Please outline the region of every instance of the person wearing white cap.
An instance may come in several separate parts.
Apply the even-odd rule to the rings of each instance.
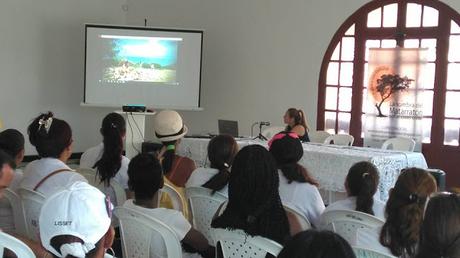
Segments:
[[[47,199],[42,207],[39,219],[40,237],[43,247],[47,250],[52,253],[54,257],[81,258],[106,258],[113,257],[105,253],[106,250],[111,248],[114,237],[114,231],[111,225],[111,215],[113,207],[108,198],[100,191],[94,187],[84,182],[77,182],[66,188],[56,192]]]
[[[153,125],[156,136],[164,145],[161,153],[162,159],[162,163],[164,174],[168,180],[172,182],[176,186],[181,187],[185,187],[185,184],[193,172],[196,168],[194,161],[186,157],[183,157],[176,154],[176,150],[181,138],[182,138],[187,134],[188,130],[181,117],[176,111],[170,110],[164,110],[156,114],[153,120]]]

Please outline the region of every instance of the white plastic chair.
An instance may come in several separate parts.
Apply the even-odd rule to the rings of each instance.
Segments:
[[[161,194],[167,194],[170,198],[172,202],[173,208],[174,209],[179,211],[183,213],[184,215],[184,202],[183,198],[179,192],[172,186],[166,183],[165,183],[162,189],[160,189]],[[159,204],[161,198],[158,198],[158,207],[160,206],[160,202]]]
[[[17,257],[22,258],[34,258],[36,257],[30,248],[25,244],[21,241],[3,232],[0,232],[0,257],[3,257],[5,249],[5,248],[10,250],[14,253],[15,253]]]
[[[266,238],[259,236],[253,236],[247,235],[244,231],[240,230],[230,230],[218,228],[214,228],[213,231],[216,241],[220,246],[224,258],[242,258],[240,257],[249,258],[264,258],[267,253],[271,254],[276,257],[282,249],[282,246],[276,242]]]
[[[315,143],[324,143],[326,138],[330,136],[331,136],[331,134],[325,131],[312,131],[308,132],[308,137],[309,135],[310,142]]]
[[[114,210],[114,214],[119,220],[121,232],[123,257],[128,258],[142,258],[149,257],[150,255],[151,240],[153,233],[157,233],[163,238],[167,253],[167,257],[182,258],[182,250],[180,241],[172,229],[161,221],[143,214],[135,210],[124,207],[116,207]]]
[[[385,141],[382,146],[381,148],[386,150],[390,149],[393,150],[406,151],[413,152],[415,147],[415,142],[413,139],[400,137],[395,137],[397,138],[391,138]]]
[[[209,243],[215,243],[212,232],[211,225],[212,220],[220,205],[226,201],[228,198],[219,192],[212,194],[212,190],[202,187],[191,187],[185,189],[186,197],[188,201],[191,212],[192,218],[192,223],[193,227],[203,234],[207,239]]]
[[[279,126],[272,126],[268,127],[263,130],[262,130],[261,134],[269,140],[274,136],[279,133],[283,131],[285,131],[285,127]]]
[[[38,192],[31,190],[23,188],[19,188],[18,191],[20,197],[21,197],[24,213],[26,229],[28,237],[35,241],[39,241],[39,218],[41,209],[45,200],[45,196]]]
[[[330,230],[337,233],[350,243],[355,239],[357,229],[372,229],[383,226],[384,221],[374,216],[361,212],[349,210],[333,210],[323,213],[321,216],[321,220],[320,224],[322,229]]]
[[[328,137],[324,140],[324,144],[330,144],[348,146],[352,146],[354,141],[354,137],[352,135],[344,134],[335,134],[337,135],[332,135]]]
[[[285,205],[283,205],[284,209],[288,212],[296,216],[298,222],[301,226],[302,230],[307,230],[311,228],[311,224],[307,218],[301,213],[296,209]]]
[[[27,235],[26,222],[26,221],[23,208],[22,201],[19,195],[12,190],[8,188],[6,188],[4,192],[4,196],[9,203],[12,209],[14,225],[16,234],[23,235],[23,236]]]
[[[352,247],[355,254],[357,258],[398,258],[395,256],[389,255],[381,253],[377,251],[369,249],[358,247]]]

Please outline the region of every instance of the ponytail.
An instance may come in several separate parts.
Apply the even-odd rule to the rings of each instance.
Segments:
[[[379,181],[379,177],[377,168],[373,164],[369,162],[363,161],[354,164],[349,170],[346,180],[347,185],[350,196],[356,196],[356,211],[358,211],[373,215],[375,214],[373,210],[374,201],[373,197],[377,189]]]
[[[299,108],[298,113],[300,118],[299,119],[299,124],[303,126],[304,127],[306,132],[309,132],[309,128],[306,122],[305,116],[304,112],[300,109]]]
[[[163,155],[163,159],[161,163],[165,175],[171,172],[172,167],[174,160],[174,159],[176,152],[175,145],[177,141],[178,140],[176,140],[172,141],[162,142],[166,149],[165,153]]]
[[[120,114],[114,113],[109,113],[103,120],[101,129],[101,133],[103,136],[103,140],[104,150],[101,158],[94,166],[96,169],[101,181],[107,186],[110,184],[110,179],[114,177],[117,173],[121,166],[123,147],[123,137],[126,132],[126,126],[124,118]]]
[[[220,171],[210,179],[204,184],[201,186],[206,188],[211,189],[213,194],[218,191],[224,188],[228,183],[230,175],[230,171],[229,170],[238,151],[238,146],[236,142],[232,136],[228,135],[220,135],[215,137],[209,142],[208,147],[208,156],[211,163],[211,168],[217,169]]]
[[[309,127],[307,126],[304,112],[300,109],[293,108],[289,108],[287,111],[288,116],[294,119],[294,126],[299,125],[303,126],[305,128],[305,132],[307,132],[309,131]],[[290,125],[287,125],[286,129],[284,130],[288,131],[291,131],[292,129]]]

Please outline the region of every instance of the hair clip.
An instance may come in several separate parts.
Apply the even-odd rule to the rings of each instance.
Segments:
[[[43,118],[40,119],[38,123],[39,123],[39,127],[38,130],[40,130],[43,126],[45,129],[46,133],[48,133],[52,124],[53,120],[53,118],[52,117],[48,117],[46,120]]]
[[[224,162],[223,165],[225,168],[229,168],[230,166],[229,167],[228,163]]]
[[[168,145],[166,146],[166,150],[175,150],[175,145],[173,144]]]
[[[117,128],[117,125],[113,123],[111,123],[111,127],[115,129]]]
[[[362,176],[362,178],[364,178],[370,175],[368,174],[370,173],[365,172],[367,173],[363,173]]]

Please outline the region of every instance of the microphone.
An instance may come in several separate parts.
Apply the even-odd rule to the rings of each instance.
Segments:
[[[270,126],[270,122],[268,121],[262,121],[258,124],[260,124],[260,126]]]

